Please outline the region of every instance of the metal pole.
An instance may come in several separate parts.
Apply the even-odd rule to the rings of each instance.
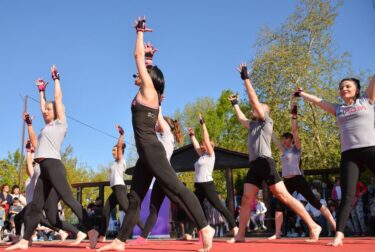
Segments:
[[[20,194],[22,191],[23,181],[22,168],[24,156],[24,152],[25,136],[25,123],[22,118],[22,136],[20,153],[19,168],[19,180]],[[27,112],[27,106],[28,98],[27,94],[24,98],[24,112]]]

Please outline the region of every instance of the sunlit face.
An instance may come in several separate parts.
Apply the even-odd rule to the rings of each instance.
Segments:
[[[3,192],[9,192],[9,186],[7,185],[6,184],[3,188]]]
[[[45,123],[49,123],[53,121],[55,117],[55,115],[53,105],[52,103],[46,103],[44,112],[43,113],[43,117],[45,121]]]
[[[117,151],[117,147],[115,146],[114,148],[113,146],[112,153],[114,159],[117,159],[117,155],[118,155]]]
[[[286,148],[290,148],[293,142],[294,141],[290,138],[283,137],[282,140],[282,145]]]
[[[348,101],[354,99],[356,99],[355,98],[357,94],[357,88],[356,84],[352,81],[348,80],[344,80],[340,85],[339,90],[340,97],[345,101]]]
[[[202,152],[206,152],[207,150],[203,142],[200,142],[200,148]]]
[[[14,188],[13,190],[13,194],[19,194],[19,188]]]

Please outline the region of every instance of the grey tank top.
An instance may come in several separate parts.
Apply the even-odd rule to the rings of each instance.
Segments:
[[[60,153],[60,149],[66,134],[67,130],[67,125],[66,118],[63,120],[55,120],[50,123],[45,125],[45,126],[41,131],[38,137],[38,145],[36,149],[34,158],[46,158],[61,159]]]
[[[374,104],[371,104],[369,99],[366,95],[357,99],[355,103],[348,106],[344,104],[336,104],[336,118],[338,126],[340,131],[341,151],[343,152],[347,150],[366,147],[375,146],[375,138],[374,115]]]
[[[174,136],[169,127],[168,128],[165,132],[161,133],[163,134],[157,133],[158,140],[162,143],[162,144],[166,152],[166,155],[169,162],[170,160],[174,150]]]
[[[264,121],[258,119],[250,121],[249,126],[248,148],[249,152],[249,160],[250,162],[260,157],[268,157],[272,158],[271,147],[271,138],[273,130],[273,121],[266,112]]]
[[[296,148],[293,144],[292,148],[286,149],[286,147],[280,159],[281,160],[282,168],[282,176],[285,177],[293,176],[298,175],[302,175],[299,165],[301,157],[301,150]]]

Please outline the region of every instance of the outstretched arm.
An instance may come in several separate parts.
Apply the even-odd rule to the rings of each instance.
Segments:
[[[238,96],[236,95],[231,95],[229,98],[234,108],[237,118],[242,125],[246,128],[249,128],[249,122],[248,118],[244,115],[240,108],[238,104]]]
[[[146,22],[145,18],[139,18],[135,23],[135,27],[137,32],[136,39],[134,54],[136,64],[138,73],[142,83],[141,84],[140,93],[147,99],[153,99],[156,92],[155,91],[150,75],[149,75],[146,67],[145,56],[144,33],[145,32],[150,30],[146,28]]]
[[[300,89],[294,93],[294,96],[297,97],[301,97],[310,102],[320,107],[320,108],[333,115],[337,115],[336,114],[335,106],[333,104],[322,99],[313,95],[306,93]]]
[[[26,144],[27,158],[27,167],[26,171],[29,177],[31,177],[34,173],[33,160],[32,149],[31,142],[29,139]]]
[[[190,126],[188,129],[188,133],[191,139],[191,141],[193,145],[194,148],[199,156],[201,156],[203,154],[201,150],[200,146],[195,136],[194,131]]]
[[[214,153],[214,150],[211,144],[209,135],[208,131],[206,127],[206,125],[203,118],[201,114],[199,112],[199,120],[203,130],[203,142],[207,151],[207,152],[211,157]]]
[[[51,72],[52,78],[54,81],[54,98],[56,109],[57,116],[56,114],[56,116],[59,121],[61,121],[65,120],[65,113],[62,100],[62,92],[60,82],[60,78],[59,74],[55,65],[54,64],[51,68]]]
[[[291,111],[292,115],[292,130],[294,145],[297,149],[301,149],[301,143],[299,138],[298,129],[298,120],[297,122],[298,114],[298,110],[297,105],[293,98],[293,103]]]
[[[276,136],[273,132],[271,137],[273,141],[281,152],[283,153],[285,149],[284,148],[277,136]]]
[[[42,78],[41,80],[40,78],[36,80],[35,83],[37,85],[39,93],[40,99],[40,108],[42,113],[44,113],[45,109],[45,105],[46,101],[45,94],[46,87],[48,84],[48,82],[45,82]]]
[[[244,82],[250,105],[251,105],[258,116],[259,119],[264,120],[265,120],[265,112],[262,106],[250,81],[246,64],[243,63],[239,65],[238,71],[240,72],[242,80],[244,80]]]
[[[24,112],[23,117],[23,119],[27,125],[28,133],[30,141],[32,145],[32,146],[36,147],[38,144],[37,136],[36,135],[32,125],[32,120],[30,116],[27,112]]]
[[[370,100],[372,104],[375,102],[375,75],[374,75],[371,80],[366,90],[366,93]]]
[[[117,149],[117,160],[115,161],[119,161],[123,159],[123,154],[122,149],[123,151],[124,137],[124,132],[123,128],[119,125],[116,125],[116,127],[120,135],[119,140],[118,138]]]

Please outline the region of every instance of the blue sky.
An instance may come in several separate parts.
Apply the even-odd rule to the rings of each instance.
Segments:
[[[254,53],[254,43],[261,28],[266,25],[272,28],[278,28],[294,10],[297,1],[262,0],[254,1],[245,0],[231,1],[195,0],[185,1],[165,0],[161,1],[83,0],[49,1],[45,0],[25,1],[0,1],[0,87],[0,159],[6,157],[8,151],[12,152],[21,146],[22,115],[23,105],[20,95],[28,94],[38,99],[38,93],[33,83],[36,78],[43,77],[51,83],[49,68],[55,63],[60,71],[63,91],[63,99],[68,115],[113,135],[118,136],[114,125],[118,123],[124,126],[126,133],[126,140],[131,142],[132,131],[131,124],[130,103],[138,89],[133,84],[132,74],[136,72],[133,56],[135,37],[133,22],[139,15],[146,15],[150,27],[154,29],[153,33],[146,34],[146,40],[152,42],[159,50],[156,55],[155,62],[163,71],[166,79],[166,99],[163,105],[164,114],[168,115],[203,96],[218,98],[222,90],[228,88],[242,92],[242,86],[235,68],[240,62],[252,60]],[[334,38],[338,52],[346,51],[350,52],[354,71],[363,70],[375,73],[375,8],[372,4],[372,0],[347,0],[339,10],[339,16],[333,29]],[[63,145],[73,145],[74,155],[94,169],[111,161],[111,149],[116,140],[70,120],[68,134]],[[43,124],[38,104],[29,100],[29,113],[36,116],[34,125],[38,132]],[[47,98],[53,99],[53,84],[47,91]]]

